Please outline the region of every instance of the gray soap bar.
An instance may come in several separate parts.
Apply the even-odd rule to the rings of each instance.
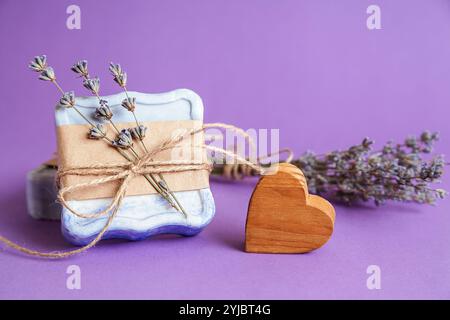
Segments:
[[[44,164],[27,173],[26,193],[27,207],[29,215],[36,219],[60,220],[61,210],[61,205],[56,202],[57,197],[56,176],[57,171],[56,167]]]

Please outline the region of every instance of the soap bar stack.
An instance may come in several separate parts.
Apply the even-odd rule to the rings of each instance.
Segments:
[[[187,212],[187,218],[173,207],[147,184],[142,176],[137,177],[130,183],[126,197],[124,198],[116,216],[103,238],[123,238],[133,240],[143,239],[156,234],[168,233],[188,236],[197,234],[211,221],[215,212],[215,206],[208,182],[209,172],[205,170],[165,173],[164,177],[170,189]],[[165,93],[153,94],[129,92],[129,95],[136,98],[136,114],[139,120],[149,128],[145,139],[150,149],[158,146],[164,137],[171,137],[177,129],[189,129],[201,127],[203,120],[203,105],[199,96],[186,88]],[[80,116],[70,108],[57,108],[55,112],[58,142],[58,165],[60,169],[69,169],[73,167],[81,167],[104,161],[107,153],[110,161],[116,162],[123,159],[112,147],[97,141],[86,139],[88,127]],[[61,213],[62,230],[66,239],[75,245],[86,245],[99,233],[109,217],[85,218],[78,217],[63,206]],[[83,190],[75,191],[68,196],[68,205],[79,213],[90,214],[101,211],[108,207],[112,200],[119,184],[112,183]],[[133,125],[130,113],[121,106],[126,93],[122,93],[101,98],[107,101],[114,115],[114,122],[120,129],[129,127]],[[76,107],[86,115],[91,116],[98,105],[97,97],[76,98]],[[88,181],[99,177],[71,175],[63,177],[61,181],[64,187]],[[39,215],[30,209],[30,214],[38,218],[46,216],[43,212]],[[33,196],[34,207],[39,200],[42,204],[44,200]],[[167,160],[169,155],[165,154],[166,159],[159,159],[156,154],[154,160]],[[48,209],[48,216],[53,215]],[[97,121],[92,116],[91,121]]]

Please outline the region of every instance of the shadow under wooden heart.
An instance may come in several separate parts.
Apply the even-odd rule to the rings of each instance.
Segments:
[[[305,253],[319,248],[327,242],[331,236],[334,227],[335,213],[333,206],[326,200],[316,195],[309,195],[306,180],[300,169],[290,164],[282,163],[275,174],[263,176],[258,183],[252,195],[249,206],[246,227],[245,251],[259,253]]]

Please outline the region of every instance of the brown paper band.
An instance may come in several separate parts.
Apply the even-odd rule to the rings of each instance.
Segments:
[[[89,125],[66,125],[57,127],[58,153],[58,166],[60,170],[69,170],[73,168],[87,167],[97,163],[108,164],[125,164],[129,163],[117,151],[104,140],[93,140],[86,138],[89,130]],[[203,122],[192,120],[185,120],[181,121],[174,121],[142,122],[148,129],[144,142],[149,150],[158,146],[164,141],[183,131],[201,128]],[[193,171],[164,173],[163,175],[170,189],[175,192],[201,189],[209,187],[209,170],[197,170]],[[205,161],[207,152],[200,147],[204,142],[203,135],[196,135],[196,139],[187,139],[181,142],[177,151],[169,150],[157,154],[153,160],[157,161],[180,160],[190,161],[194,160]],[[66,194],[66,200],[82,200],[114,197],[122,181],[115,181],[110,183],[81,189]],[[149,184],[143,176],[139,176],[129,182],[127,195],[141,195],[158,193]],[[63,176],[60,182],[64,187],[88,182],[100,176],[81,175],[74,174]],[[135,123],[117,123],[118,130],[135,126]],[[140,155],[144,154],[143,146],[138,142],[134,142],[134,147]],[[108,138],[115,139],[115,130],[108,125]]]

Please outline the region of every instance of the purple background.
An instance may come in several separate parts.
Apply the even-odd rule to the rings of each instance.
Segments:
[[[2,120],[0,171],[0,233],[22,244],[41,250],[69,249],[59,232],[59,223],[35,221],[27,216],[24,198],[25,173],[50,157],[55,148],[53,108],[59,94],[49,85],[38,81],[26,65],[34,55],[46,53],[64,88],[85,92],[67,68],[79,58],[89,59],[92,72],[103,78],[103,95],[118,92],[106,71],[109,61],[120,62],[128,72],[130,90],[158,92],[184,87],[192,89],[202,96],[205,106],[205,121],[230,123],[246,128],[280,128],[281,144],[301,153],[307,149],[323,152],[357,143],[366,135],[380,143],[418,133],[425,129],[440,131],[442,139],[435,151],[450,154],[450,131],[448,123],[450,96],[450,0],[399,1],[363,0],[259,1],[0,1],[0,6],[0,84]],[[392,203],[378,209],[371,206],[346,207],[336,206],[337,217],[334,236],[324,248],[307,255],[265,255],[247,254],[242,251],[246,210],[254,183],[250,181],[242,184],[212,182],[217,208],[216,218],[204,232],[193,238],[157,239],[139,242],[106,241],[84,254],[62,261],[49,261],[30,258],[8,251],[0,251],[0,298],[127,298],[196,299],[267,298],[272,299],[335,298],[450,298],[450,206],[448,200],[440,201],[436,207]],[[370,31],[366,26],[366,7],[374,2],[382,9],[382,29]],[[82,272],[82,290],[66,290],[66,268],[72,264],[80,265]],[[82,15],[82,30],[67,30],[65,23],[68,4],[79,4]],[[368,290],[366,269],[371,263],[381,266],[382,290]],[[448,178],[441,186],[450,189]]]

